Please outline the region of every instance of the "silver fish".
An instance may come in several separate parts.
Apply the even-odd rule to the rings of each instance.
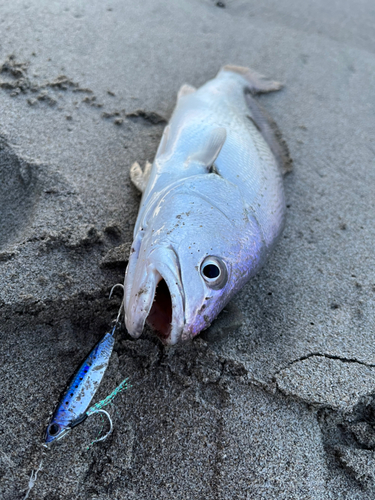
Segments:
[[[190,339],[209,326],[213,320],[238,290],[257,273],[274,247],[284,227],[285,209],[282,173],[288,169],[287,154],[274,123],[264,113],[251,94],[274,91],[281,88],[281,84],[267,79],[248,68],[225,66],[214,79],[197,89],[188,85],[182,86],[178,94],[177,104],[169,123],[165,129],[153,163],[147,163],[144,172],[136,162],[131,168],[131,180],[143,193],[142,199],[134,231],[134,240],[125,277],[125,322],[129,333],[137,339],[141,334],[146,320],[166,345]]]

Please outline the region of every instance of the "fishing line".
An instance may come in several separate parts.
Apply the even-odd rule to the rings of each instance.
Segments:
[[[97,410],[99,410],[111,404],[116,396],[121,392],[129,387],[128,386],[127,382],[130,379],[125,378],[105,399],[102,400],[90,407],[88,411],[86,412],[87,416],[89,416],[95,412]]]
[[[89,409],[86,414],[88,418],[96,413],[104,413],[107,417],[109,421],[110,425],[110,429],[106,435],[100,438],[96,438],[87,448],[87,450],[94,444],[97,442],[104,441],[112,433],[113,429],[113,425],[112,420],[108,412],[102,409],[112,404],[114,399],[119,393],[128,388],[128,383],[127,385],[128,378],[126,378],[104,399],[95,404],[91,407]],[[103,428],[103,425],[99,432],[98,436],[99,436]]]
[[[32,489],[35,485],[37,478],[38,473],[42,470],[42,466],[44,458],[42,458],[38,468],[35,472],[33,470],[31,473],[29,481],[28,489],[24,498],[24,500],[25,500],[28,498],[30,493]]]

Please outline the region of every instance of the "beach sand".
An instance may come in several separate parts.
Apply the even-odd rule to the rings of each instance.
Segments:
[[[301,2],[297,0],[260,2],[240,0],[78,1],[0,0],[0,448],[0,495],[3,500],[18,500],[25,496],[31,472],[45,460],[29,499],[111,499],[373,499],[375,491],[375,311],[374,138],[375,10],[371,0]],[[122,282],[140,198],[128,176],[131,163],[152,161],[165,124],[175,105],[177,91],[182,84],[202,85],[227,63],[248,66],[286,84],[282,91],[258,98],[280,127],[294,162],[294,171],[285,178],[288,212],[287,225],[278,246],[261,273],[251,281],[206,332],[189,344],[165,349],[147,330],[141,340],[131,340],[123,329],[118,335],[112,360],[96,400],[105,396],[126,376],[133,387],[118,396],[111,410],[115,430],[110,438],[87,449],[101,428],[100,418],[92,418],[47,452],[41,445],[48,420],[72,373],[115,318],[121,297],[107,298],[113,284]]]

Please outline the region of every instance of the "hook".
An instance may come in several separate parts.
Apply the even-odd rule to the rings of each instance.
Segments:
[[[119,323],[119,322],[123,307],[124,307],[124,299],[123,299],[120,306],[117,316],[117,317],[114,323],[114,327],[112,331],[112,335],[113,335],[115,330]],[[111,298],[113,291],[116,287],[120,286],[123,290],[124,292],[124,285],[120,283],[116,284],[112,287],[112,288],[109,295],[109,299]]]
[[[114,289],[119,286],[123,289],[124,292],[124,285],[120,283],[119,283],[117,284],[116,284],[112,287],[109,295],[109,298],[110,300]]]
[[[113,425],[112,420],[109,414],[106,410],[100,409],[98,409],[91,413],[91,415],[94,415],[96,413],[104,413],[107,417],[109,421],[110,427],[109,431],[103,436],[100,438],[98,438],[93,441],[90,446],[92,446],[94,443],[102,441],[106,439],[112,433],[113,429]]]

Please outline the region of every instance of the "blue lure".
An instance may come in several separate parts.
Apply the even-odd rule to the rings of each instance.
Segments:
[[[114,334],[118,323],[117,321],[110,333],[106,333],[94,348],[79,368],[74,377],[57,408],[46,431],[45,443],[49,444],[64,437],[71,429],[85,420],[88,416],[87,410],[100,384],[108,365],[115,341]]]

